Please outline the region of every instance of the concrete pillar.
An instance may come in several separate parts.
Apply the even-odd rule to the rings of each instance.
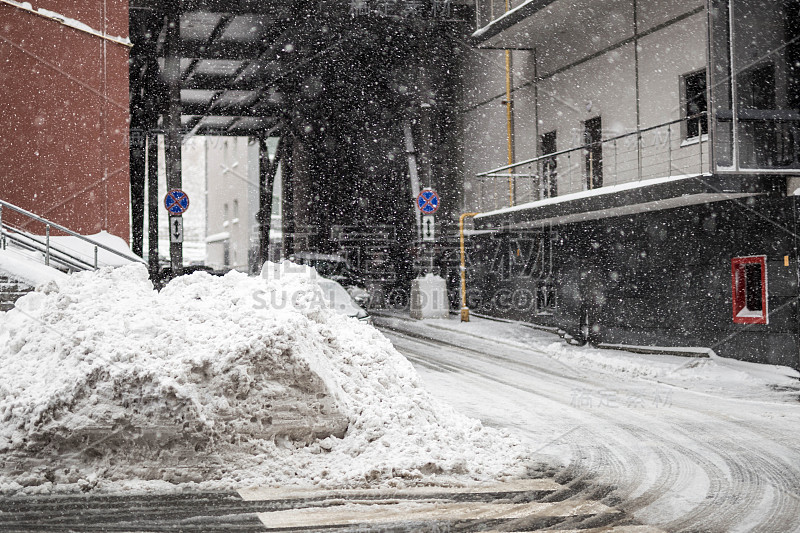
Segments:
[[[137,123],[130,128],[129,146],[130,156],[130,181],[132,237],[131,248],[134,254],[143,257],[144,211],[145,197],[145,147],[146,143],[145,132],[140,128],[141,124]]]
[[[155,279],[159,271],[158,242],[159,233],[158,230],[159,207],[158,188],[158,136],[153,133],[149,133],[147,141],[147,191],[148,213],[148,258],[149,270],[151,279]]]

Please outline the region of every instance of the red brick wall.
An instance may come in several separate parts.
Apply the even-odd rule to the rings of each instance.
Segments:
[[[0,198],[20,206],[84,234],[106,230],[127,240],[129,236],[129,154],[127,140],[129,113],[128,84],[128,48],[0,2]],[[34,9],[44,8],[78,20],[97,30],[115,36],[128,37],[128,2],[105,0],[30,0]],[[44,230],[38,225],[26,224],[25,228],[38,234]],[[19,225],[24,223],[5,212],[2,217]]]

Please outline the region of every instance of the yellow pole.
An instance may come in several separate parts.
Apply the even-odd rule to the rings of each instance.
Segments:
[[[464,226],[464,220],[468,217],[473,217],[480,213],[474,212],[464,213],[460,216],[459,221],[460,245],[460,269],[461,291],[461,322],[469,322],[469,309],[467,305],[466,290],[466,270],[465,249]]]
[[[507,150],[508,164],[513,165],[515,160],[514,147],[513,103],[512,96],[512,61],[511,50],[505,49],[505,55],[506,77],[506,105],[507,127]],[[508,180],[509,190],[509,205],[514,207],[514,169],[510,167]],[[509,0],[506,0],[505,4],[506,12],[508,12],[510,8]]]

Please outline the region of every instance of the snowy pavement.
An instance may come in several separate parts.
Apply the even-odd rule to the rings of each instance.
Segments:
[[[0,500],[0,532],[83,531],[153,532],[172,531],[205,533],[235,531],[328,531],[340,533],[370,532],[437,533],[456,531],[534,531],[600,533],[664,533],[660,529],[633,523],[618,510],[597,501],[570,497],[564,487],[547,478],[459,488],[433,486],[399,489],[349,489],[329,490],[280,488],[228,491],[66,495],[18,495]]]
[[[800,431],[800,382],[795,370],[722,359],[639,354],[566,345],[558,336],[518,324],[476,319],[464,325],[456,320],[413,321],[398,314],[377,316],[376,323],[415,366],[428,390],[468,416],[481,419],[484,424],[509,430],[533,448],[537,459],[552,466],[558,481],[572,484],[585,493],[603,496],[600,501],[614,504],[638,520],[671,531],[800,531],[800,447],[797,436]]]
[[[362,531],[521,530],[642,531],[800,531],[797,433],[800,426],[797,371],[720,359],[649,355],[567,346],[559,337],[518,324],[477,319],[465,325],[455,320],[414,321],[398,315],[376,316],[388,339],[373,327],[331,311],[313,273],[304,267],[269,264],[259,278],[233,272],[221,278],[199,273],[177,279],[155,292],[144,268],[136,265],[52,279],[18,300],[15,309],[0,314],[0,526],[0,531],[79,530],[184,531],[335,529]]]

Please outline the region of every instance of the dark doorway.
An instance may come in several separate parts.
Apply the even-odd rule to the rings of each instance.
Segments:
[[[600,142],[602,138],[602,129],[601,118],[598,116],[584,122],[585,163],[585,172],[587,187],[589,190],[602,187],[603,183],[603,175],[602,146]]]
[[[541,185],[541,193],[543,198],[553,197],[557,196],[557,156],[547,157],[542,160]],[[556,131],[552,131],[546,133],[541,136],[541,153],[544,155],[551,154],[556,152]]]

